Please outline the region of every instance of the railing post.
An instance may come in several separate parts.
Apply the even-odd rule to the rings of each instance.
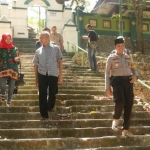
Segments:
[[[69,41],[67,41],[67,45],[68,45],[67,51],[69,52]]]
[[[84,52],[82,50],[82,67],[84,64]]]
[[[76,44],[75,47],[75,60],[76,58],[76,53],[77,55],[76,48]]]

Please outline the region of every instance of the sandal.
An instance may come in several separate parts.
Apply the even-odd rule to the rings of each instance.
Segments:
[[[118,124],[119,123],[118,120],[116,122],[115,118],[112,122],[112,130],[117,131],[119,131]]]
[[[7,107],[9,107],[11,103],[10,101],[7,101],[6,104]]]
[[[122,132],[122,136],[132,137],[134,135],[131,133],[127,130],[123,130]]]

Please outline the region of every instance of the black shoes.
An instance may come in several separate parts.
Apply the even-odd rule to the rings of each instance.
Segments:
[[[48,120],[48,117],[41,117],[40,121],[41,120]]]

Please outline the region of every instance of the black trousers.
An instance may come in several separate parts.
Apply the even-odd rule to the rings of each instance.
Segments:
[[[123,119],[124,119],[123,124],[123,128],[124,130],[128,130],[130,126],[130,120],[132,109],[134,96],[133,91],[133,85],[130,81],[129,77],[124,78],[118,77],[118,78],[116,77],[111,79],[111,83],[113,88],[113,94],[115,105],[115,111],[113,117],[115,119],[119,119],[121,115],[123,110],[124,110]]]
[[[38,72],[38,77],[39,93],[39,101],[40,113],[42,117],[48,117],[48,111],[49,111],[54,108],[56,99],[56,96],[58,88],[58,77],[52,76],[42,75],[39,73]],[[47,88],[49,85],[49,97],[47,100]]]

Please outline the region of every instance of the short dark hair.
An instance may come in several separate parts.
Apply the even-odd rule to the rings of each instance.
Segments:
[[[52,26],[52,28],[58,28],[56,26]]]
[[[92,28],[91,24],[87,24],[86,27],[91,28]]]
[[[50,37],[50,35],[48,31],[42,31],[40,34],[41,37],[42,35],[45,36]]]
[[[42,31],[49,31],[50,32],[51,31],[50,28],[46,27],[45,28],[44,27]]]

